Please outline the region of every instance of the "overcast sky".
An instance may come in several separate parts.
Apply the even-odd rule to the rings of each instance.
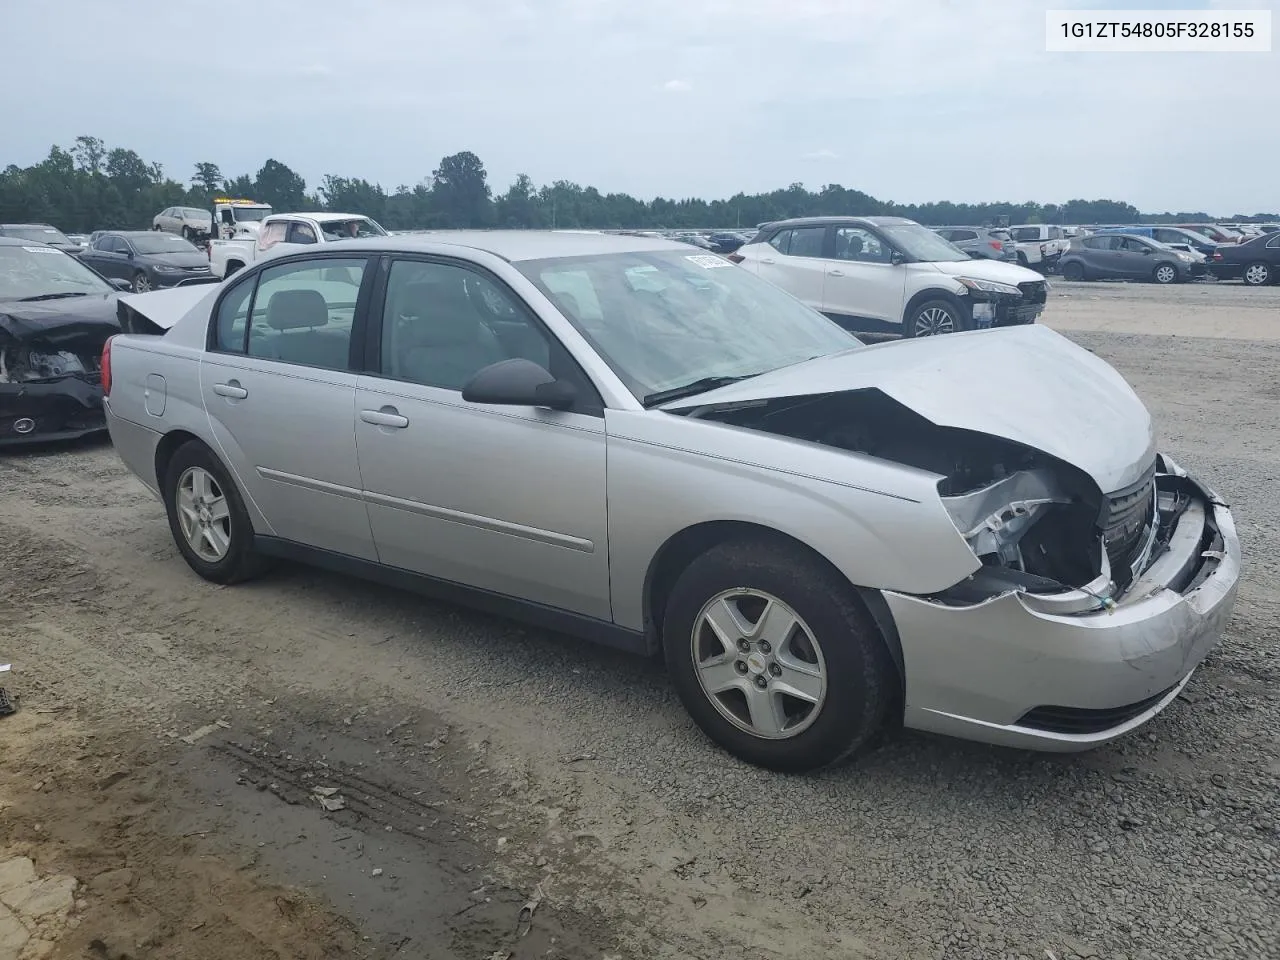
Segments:
[[[427,177],[443,155],[469,148],[484,161],[496,193],[522,171],[541,184],[558,178],[639,196],[717,196],[835,182],[895,201],[1064,201],[1076,197],[1127,200],[1146,210],[1200,210],[1224,214],[1280,208],[1280,54],[1046,54],[1044,10],[1072,7],[1273,9],[1280,0],[1084,0],[269,0],[0,0],[5,92],[0,99],[0,165],[29,165],[83,133],[135,150],[185,181],[197,160],[216,161],[227,176],[254,172],[268,156],[290,165],[314,188],[325,173],[369,178],[389,189]]]

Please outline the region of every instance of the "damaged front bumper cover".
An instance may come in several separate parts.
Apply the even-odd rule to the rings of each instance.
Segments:
[[[1165,482],[1193,492],[1191,502],[1182,509],[1163,548],[1152,553],[1124,592],[1108,596],[1106,578],[1080,589],[1046,594],[1013,588],[972,604],[952,605],[935,599],[884,591],[901,641],[906,675],[905,726],[1006,746],[1065,752],[1083,750],[1116,739],[1145,724],[1172,702],[1223,634],[1234,605],[1242,558],[1230,510],[1212,491],[1193,480],[1167,458],[1163,458]]]
[[[14,445],[75,439],[107,430],[102,404],[102,387],[96,379],[70,375],[56,379],[15,383],[0,383],[0,447]]]

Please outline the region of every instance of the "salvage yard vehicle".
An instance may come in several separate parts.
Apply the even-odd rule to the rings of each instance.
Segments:
[[[756,236],[728,258],[745,269],[778,286],[851,331],[878,334],[898,334],[911,338],[946,334],[983,327],[1034,323],[1047,301],[1047,283],[1041,275],[1010,263],[972,259],[961,249],[915,221],[894,217],[815,217],[780,221],[762,226]]]
[[[215,197],[212,215],[212,222],[216,229],[216,237],[222,239],[231,239],[237,237],[255,237],[261,222],[271,215],[273,209],[270,205],[242,198]]]
[[[1015,245],[1008,230],[1001,228],[944,226],[933,228],[935,233],[956,246],[975,259],[987,259],[1013,261],[1017,260]]]
[[[115,231],[102,233],[81,254],[81,259],[107,278],[125,280],[136,293],[193,282],[211,282],[215,279],[211,273],[208,258],[189,241],[174,235],[149,231]]]
[[[1280,279],[1280,233],[1272,232],[1238,244],[1224,244],[1217,247],[1208,262],[1208,270],[1219,280],[1241,279],[1248,286],[1262,286],[1275,283]]]
[[[50,246],[0,236],[0,447],[23,443],[73,439],[106,430],[98,368],[106,339],[122,330],[117,321],[117,288],[76,259]]]
[[[1064,279],[1071,281],[1111,279],[1145,280],[1164,285],[1192,280],[1207,275],[1205,259],[1202,255],[1175,249],[1142,236],[1120,233],[1099,232],[1093,235],[1072,241],[1068,254],[1061,261],[1061,269]]]
[[[1049,272],[1054,269],[1068,248],[1070,241],[1058,225],[1024,224],[1010,227],[1009,231],[1015,244],[1016,258],[1022,266]]]
[[[706,735],[743,760],[782,771],[811,770],[848,757],[892,723],[989,742],[1068,752],[1110,741],[1146,723],[1173,700],[1220,637],[1235,600],[1241,552],[1228,507],[1157,448],[1151,416],[1123,378],[1099,358],[1041,325],[868,347],[811,308],[724,258],[658,238],[500,230],[352,241],[267,259],[218,286],[124,297],[167,333],[115,336],[102,353],[108,426],[121,459],[164,504],[178,551],[201,578],[227,585],[259,574],[270,557],[290,558],[451,598],[646,655],[662,652],[681,700]]]
[[[317,212],[273,215],[263,220],[256,235],[228,240],[213,240],[209,246],[209,266],[216,277],[225,278],[265,255],[275,256],[285,251],[314,244],[389,235],[386,230],[370,218],[354,214]]]
[[[176,234],[190,241],[211,237],[212,232],[212,215],[209,211],[191,207],[176,206],[167,208],[153,218],[153,230]]]
[[[69,254],[78,255],[81,249],[80,244],[73,240],[51,225],[38,223],[8,223],[0,225],[0,237],[8,237],[42,243]]]

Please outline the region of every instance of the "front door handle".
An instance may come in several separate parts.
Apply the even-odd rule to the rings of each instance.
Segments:
[[[361,420],[373,425],[396,428],[406,428],[409,424],[409,420],[398,412],[395,407],[385,406],[378,410],[361,410],[360,415]]]
[[[773,258],[761,258],[760,261],[761,263],[770,264],[776,263]]]
[[[841,277],[845,276],[844,272],[840,270],[833,269],[833,270],[828,271],[828,276],[835,277]]]
[[[243,399],[248,397],[248,391],[242,387],[236,380],[232,380],[226,383],[216,383],[213,388],[215,394],[232,399]]]

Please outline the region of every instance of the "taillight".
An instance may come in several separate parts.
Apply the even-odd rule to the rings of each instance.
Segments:
[[[1003,251],[1004,246],[1002,242],[997,240],[989,241],[989,246],[995,250],[999,251]]]
[[[731,263],[739,264],[746,259],[743,255],[736,253],[732,253],[725,256]]]
[[[109,337],[104,344],[102,351],[100,362],[100,375],[102,388],[105,395],[109,395],[111,388],[111,345],[113,337]]]
[[[1223,259],[1222,254],[1219,252],[1215,251],[1211,254],[1210,259],[1219,261]]]

